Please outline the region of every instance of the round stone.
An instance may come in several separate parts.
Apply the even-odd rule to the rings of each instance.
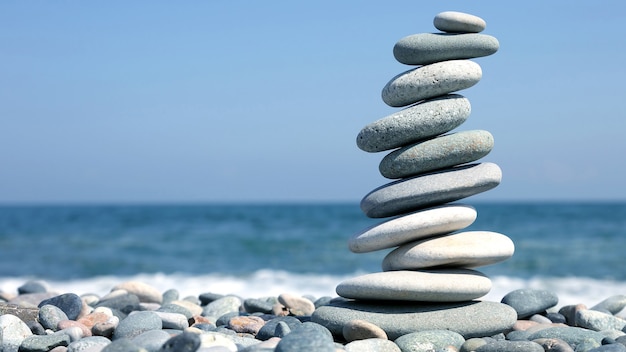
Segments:
[[[214,318],[216,320],[223,315],[228,313],[239,312],[240,308],[242,304],[242,300],[236,296],[226,296],[213,301],[203,308],[202,316]]]
[[[453,346],[458,350],[464,342],[465,340],[462,335],[456,332],[447,330],[425,330],[411,333],[401,336],[394,341],[402,351],[413,351],[415,346],[420,346],[420,351],[441,351],[448,346]]]
[[[486,27],[486,22],[481,18],[470,14],[453,11],[445,11],[436,15],[433,21],[434,26],[440,31],[454,33],[478,33],[483,31]]]
[[[138,311],[140,312],[135,312],[119,322],[119,324],[115,330],[112,340],[115,340],[123,338],[132,338],[139,335],[144,332],[151,330],[158,330],[162,329],[162,322],[160,317],[155,312],[149,311]]]
[[[564,341],[575,350],[588,350],[586,349],[578,349],[577,346],[592,342],[596,347],[599,346],[604,337],[604,335],[598,332],[578,327],[562,326],[558,326],[539,330],[531,334],[527,339],[531,341],[544,338],[559,339]]]
[[[63,334],[52,334],[50,335],[41,335],[43,336],[35,335],[29,336],[24,339],[19,347],[19,351],[23,352],[26,351],[48,351],[56,347],[61,346],[67,346],[71,343],[69,335]]]
[[[473,58],[482,57],[494,54],[499,48],[499,41],[494,37],[489,35],[472,33],[468,34],[426,33],[420,33],[407,36],[399,40],[395,45],[393,49],[394,58],[401,63],[409,65],[425,65],[450,60],[468,59]]]
[[[362,211],[369,217],[375,218],[390,217],[429,207],[459,200],[494,188],[500,184],[502,175],[500,168],[494,163],[481,163],[455,167],[396,181],[382,186],[372,191],[363,198],[360,204]]]
[[[432,171],[475,161],[489,154],[494,145],[494,138],[488,131],[478,130],[471,130],[445,135],[403,147],[390,153],[383,158],[379,165],[379,171],[384,177],[392,179],[404,178]]]
[[[421,302],[388,302],[341,300],[333,300],[330,305],[319,307],[311,317],[312,321],[325,326],[337,337],[341,337],[343,328],[349,321],[356,319],[365,320],[382,328],[387,334],[390,339],[394,340],[403,335],[418,331],[429,330],[449,330],[459,333],[466,339],[474,337],[492,336],[507,330],[516,322],[516,312],[509,306],[500,303],[487,301],[469,301],[454,303],[439,303],[425,304]]]
[[[539,344],[535,342],[529,341],[508,341],[494,341],[479,347],[476,350],[476,352],[498,352],[502,351],[513,352],[544,352],[544,348]]]
[[[363,253],[398,246],[402,244],[421,239],[449,233],[470,226],[475,220],[477,216],[476,210],[469,205],[453,204],[430,208],[394,218],[368,228],[352,236],[348,242],[349,249],[356,253]]]
[[[162,303],[163,299],[163,295],[155,288],[149,285],[139,281],[128,281],[123,283],[119,284],[112,288],[112,291],[117,290],[124,290],[130,293],[135,295],[139,298],[140,302],[149,303]]]
[[[438,270],[404,271],[391,271],[366,274],[348,279],[340,283],[336,288],[337,294],[345,298],[369,300],[394,300],[432,302],[457,302],[470,300],[481,297],[488,293],[491,288],[491,280],[480,272],[469,269],[440,269]]]
[[[620,318],[603,312],[592,310],[580,310],[576,312],[575,321],[577,326],[596,331],[613,330],[622,330],[626,325],[626,320]]]
[[[297,316],[307,316],[312,314],[315,309],[314,303],[308,299],[304,297],[292,294],[287,293],[283,293],[278,296],[278,300],[283,306],[287,308],[292,315]]]
[[[312,351],[326,351],[331,352],[335,351],[335,345],[331,334],[324,327],[314,323],[309,322],[303,324],[282,338],[275,348],[275,352],[289,352]]]
[[[554,306],[558,303],[558,297],[552,292],[547,290],[529,289],[518,289],[508,293],[502,298],[501,303],[509,305],[517,311],[519,320],[528,317],[529,317],[537,313],[541,313]]]
[[[626,307],[626,295],[616,295],[609,297],[597,304],[589,309],[596,310],[606,310],[613,314],[617,314],[621,311]]]
[[[393,250],[383,259],[382,265],[383,271],[396,270],[413,270],[434,267],[458,267],[473,268],[501,262],[511,257],[514,252],[514,244],[511,239],[504,235],[488,231],[469,231],[436,237],[408,243]]]
[[[469,60],[450,60],[436,63],[423,66],[401,73],[390,80],[382,90],[382,99],[388,105],[394,107],[403,107],[424,100],[466,89],[473,86],[480,81],[482,74],[482,70],[478,64]]]
[[[81,298],[77,295],[73,293],[69,293],[65,294],[62,294],[42,301],[39,305],[39,307],[46,305],[52,305],[57,307],[63,311],[67,316],[68,319],[75,320],[79,315],[83,307],[83,303]]]
[[[10,314],[5,314],[0,316],[0,351],[6,351],[17,352],[19,347],[26,338],[33,335],[27,324],[17,317]]]
[[[107,338],[100,336],[92,336],[90,337],[86,337],[76,341],[70,343],[68,347],[68,352],[79,352],[87,350],[102,350],[112,342]]]
[[[369,338],[371,339],[358,340],[350,342],[344,346],[346,352],[401,352],[400,348],[393,342],[386,339],[374,338]]]
[[[67,316],[59,307],[52,305],[47,304],[40,307],[39,312],[38,319],[41,324],[44,328],[52,330],[57,332],[57,327],[59,322],[69,319]]]
[[[342,330],[344,339],[349,342],[357,340],[361,340],[374,338],[383,339],[388,339],[386,333],[379,327],[367,321],[355,319],[356,320],[352,320],[345,325]]]
[[[404,146],[445,133],[461,125],[470,116],[471,108],[469,100],[459,94],[450,94],[424,101],[378,120],[366,126],[359,132],[356,141],[358,147],[367,152],[378,152]]]

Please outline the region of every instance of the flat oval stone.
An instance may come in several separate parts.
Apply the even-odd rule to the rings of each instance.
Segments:
[[[367,125],[359,132],[356,141],[358,147],[367,152],[378,152],[404,146],[445,133],[461,125],[470,116],[471,108],[469,100],[459,94],[449,94],[422,102],[385,117]]]
[[[613,315],[593,310],[580,310],[576,312],[575,321],[577,326],[596,331],[611,330],[620,330],[620,331],[626,327],[626,320],[620,318]]]
[[[499,48],[499,41],[494,37],[489,35],[472,33],[466,34],[430,33],[420,33],[407,36],[399,40],[395,45],[393,49],[394,58],[401,63],[409,65],[426,65],[438,62],[452,60],[467,59],[487,56],[495,53]]]
[[[550,308],[555,306],[558,302],[558,297],[552,292],[547,290],[527,289],[518,289],[508,293],[502,298],[501,303],[509,305],[517,311],[519,320],[533,315],[534,314],[543,312]]]
[[[399,245],[424,238],[445,234],[470,226],[475,220],[477,216],[476,210],[469,205],[451,204],[426,209],[394,218],[368,228],[352,236],[348,242],[349,249],[355,253],[362,253],[399,246]]]
[[[135,295],[139,298],[140,302],[157,303],[162,303],[163,299],[163,295],[155,288],[145,283],[138,281],[128,281],[119,284],[112,288],[112,291],[117,290],[124,290],[130,293]]]
[[[487,301],[469,301],[454,303],[434,303],[430,304],[422,302],[374,302],[343,300],[335,300],[329,305],[319,307],[311,317],[312,321],[325,326],[336,336],[341,337],[343,326],[352,320],[357,319],[368,321],[382,328],[387,334],[390,339],[394,340],[403,335],[418,331],[443,329],[459,333],[466,339],[474,337],[492,336],[509,329],[516,322],[517,314],[511,307],[500,303]]]
[[[498,233],[487,231],[469,231],[436,237],[408,243],[393,250],[383,259],[382,265],[383,271],[396,270],[411,270],[442,266],[449,267],[461,267],[470,268],[493,264],[503,261],[511,257],[514,252],[514,245],[512,240],[506,236]]]
[[[469,269],[441,269],[439,270],[404,271],[393,271],[372,273],[350,278],[340,283],[336,288],[337,294],[345,298],[369,300],[393,300],[435,302],[453,302],[466,301],[481,297],[488,293],[491,288],[491,280],[480,272]]]
[[[539,344],[535,342],[529,341],[496,341],[483,345],[476,349],[476,352],[498,352],[502,351],[513,352],[544,352],[544,348]]]
[[[385,332],[379,327],[369,322],[362,320],[356,320],[349,321],[343,328],[343,336],[346,341],[351,342],[357,340],[371,339],[374,338],[387,340],[388,338]]]
[[[405,178],[435,170],[476,161],[490,153],[494,145],[494,138],[488,131],[478,130],[471,130],[441,136],[411,145],[401,148],[386,155],[379,164],[379,171],[384,177],[392,179]]]
[[[458,350],[464,342],[465,340],[462,335],[456,332],[447,330],[425,330],[411,333],[401,336],[394,341],[400,348],[403,351],[414,351],[416,346],[420,346],[419,351],[440,351],[449,346],[454,346]]]
[[[434,17],[433,24],[439,31],[454,33],[478,33],[482,31],[486,28],[486,22],[481,18],[477,16],[465,13],[453,11],[446,11],[438,14]]]
[[[471,87],[480,81],[482,74],[482,70],[478,64],[469,60],[450,60],[436,63],[423,66],[401,73],[390,80],[382,90],[382,99],[388,105],[394,107],[403,107],[420,101],[455,92]]]
[[[344,346],[346,352],[402,352],[398,346],[392,341],[386,339],[376,338],[369,338],[371,339],[358,340],[350,342]]]
[[[479,163],[460,166],[420,175],[386,184],[372,191],[361,200],[360,206],[363,212],[369,217],[375,218],[390,217],[429,207],[459,200],[494,188],[500,184],[502,175],[500,168],[494,163]]]
[[[564,327],[553,327],[540,330],[535,332],[527,338],[531,341],[543,338],[556,338],[564,341],[576,350],[576,347],[583,344],[588,341],[593,341],[599,346],[604,337],[601,333],[578,327],[562,326]]]

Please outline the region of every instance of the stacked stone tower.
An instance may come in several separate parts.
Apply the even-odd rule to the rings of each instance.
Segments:
[[[514,254],[514,244],[507,236],[491,231],[460,231],[473,223],[477,215],[474,207],[454,202],[496,187],[501,182],[501,170],[496,164],[478,161],[492,150],[494,142],[490,132],[480,130],[449,132],[461,125],[471,115],[469,99],[454,93],[477,84],[482,76],[481,66],[469,59],[491,55],[499,49],[499,43],[495,37],[478,33],[485,29],[486,23],[476,16],[455,12],[442,12],[435,17],[434,25],[442,33],[424,33],[407,36],[396,43],[392,54],[403,64],[418,66],[396,76],[383,88],[382,97],[386,104],[403,109],[364,127],[357,136],[357,147],[368,152],[391,151],[380,161],[379,170],[384,177],[397,180],[373,190],[362,199],[361,208],[368,217],[390,219],[354,235],[349,241],[350,251],[360,253],[393,248],[383,260],[382,271],[348,279],[337,286],[336,292],[345,299],[319,309],[313,318],[337,333],[350,318],[367,320],[380,326],[392,337],[417,330],[441,328],[456,331],[468,337],[500,332],[514,323],[517,314],[501,303],[473,301],[489,293],[492,280],[474,268],[506,260]]]

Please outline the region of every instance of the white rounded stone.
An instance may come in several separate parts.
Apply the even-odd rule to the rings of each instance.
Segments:
[[[382,265],[383,270],[413,270],[439,266],[472,268],[501,262],[511,257],[514,252],[514,245],[511,239],[504,235],[488,231],[468,231],[408,243],[395,249],[384,258]]]
[[[451,33],[478,33],[482,31],[486,28],[486,22],[481,18],[470,14],[453,11],[445,11],[436,15],[433,21],[434,26],[439,30]]]
[[[340,283],[336,288],[337,294],[345,298],[368,300],[419,301],[430,302],[457,302],[466,301],[481,297],[488,293],[491,288],[491,280],[480,272],[469,269],[441,269],[439,270],[402,271],[392,271],[372,273],[348,279]]]
[[[363,253],[398,246],[412,241],[448,233],[465,228],[473,223],[478,215],[476,211],[472,206],[457,204],[450,204],[426,209],[394,218],[368,228],[352,236],[348,242],[349,249],[356,253]]]

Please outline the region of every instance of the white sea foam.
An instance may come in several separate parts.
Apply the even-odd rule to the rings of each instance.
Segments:
[[[72,292],[77,294],[94,293],[102,296],[107,293],[117,284],[131,280],[141,281],[163,291],[174,288],[180,292],[181,297],[190,296],[197,296],[202,293],[210,292],[224,294],[234,294],[246,298],[274,296],[287,292],[317,297],[326,296],[336,296],[334,289],[339,282],[362,273],[340,276],[312,274],[300,274],[283,271],[260,270],[245,276],[239,276],[215,274],[198,275],[180,274],[142,274],[131,276],[105,276],[63,281],[42,279],[48,286],[49,290],[60,293]],[[528,279],[497,276],[492,278],[493,288],[482,300],[500,301],[505,294],[513,290],[522,288],[543,289],[555,292],[559,298],[559,306],[582,303],[592,306],[613,295],[626,295],[626,282],[622,282],[571,277],[567,278],[559,278],[537,277]],[[0,277],[0,291],[16,293],[18,287],[34,278],[20,277]]]

